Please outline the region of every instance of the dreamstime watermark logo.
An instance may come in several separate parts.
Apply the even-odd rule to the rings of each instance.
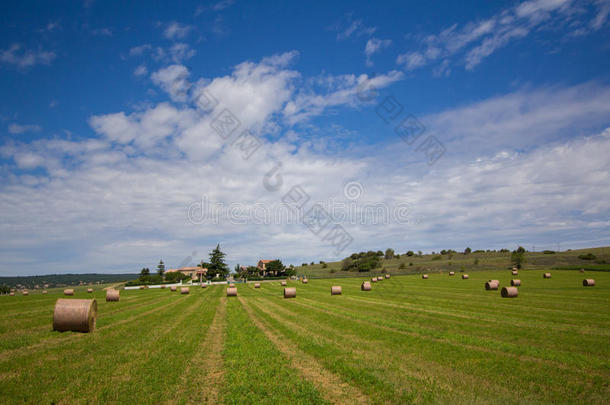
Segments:
[[[414,146],[426,131],[424,125],[412,114],[404,114],[404,106],[391,94],[382,99],[384,100],[376,106],[375,111],[379,118],[387,125],[395,125],[394,130],[395,134],[409,146]],[[433,135],[428,135],[415,147],[415,151],[423,153],[426,158],[428,165],[433,165],[445,154],[446,149],[443,143]],[[356,94],[357,98],[363,102],[370,102],[380,94],[372,82],[375,76],[374,72],[370,78],[359,85]]]
[[[354,181],[350,182],[348,182],[344,187],[344,195],[347,199],[351,200],[355,200],[360,198],[364,190],[364,188],[361,183]]]
[[[259,203],[247,204],[239,202],[232,202],[227,204],[220,202],[211,202],[205,195],[198,201],[191,203],[187,208],[187,218],[190,223],[198,225],[228,223],[234,225],[287,225],[302,224],[308,227],[315,235],[319,235],[322,230],[331,224],[370,225],[415,224],[421,222],[413,216],[413,205],[408,202],[386,203],[382,202],[368,203],[359,203],[356,199],[344,200],[330,199],[313,203],[305,210],[306,203],[310,200],[308,196],[301,187],[294,187],[278,203]]]

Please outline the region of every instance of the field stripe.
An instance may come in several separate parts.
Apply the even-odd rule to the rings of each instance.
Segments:
[[[226,297],[221,297],[217,306],[215,314],[211,325],[209,328],[205,339],[192,359],[181,377],[182,384],[188,386],[185,400],[189,403],[198,403],[215,404],[219,403],[220,390],[224,382],[224,372],[222,354],[223,345],[226,338]]]
[[[325,368],[314,358],[286,343],[278,334],[278,330],[272,330],[268,324],[266,326],[263,319],[258,317],[247,304],[242,297],[239,297],[240,302],[254,323],[276,347],[277,349],[289,359],[291,367],[298,370],[306,379],[312,382],[325,399],[332,403],[339,404],[346,404],[350,403],[365,404],[371,403],[370,399],[358,389],[344,382],[341,378]]]

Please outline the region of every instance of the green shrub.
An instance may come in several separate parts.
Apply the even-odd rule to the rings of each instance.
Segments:
[[[596,258],[596,256],[591,253],[586,253],[588,254],[583,254],[578,256],[579,259],[584,260],[595,260]]]

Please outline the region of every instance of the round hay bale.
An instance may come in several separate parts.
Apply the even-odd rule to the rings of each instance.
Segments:
[[[366,281],[362,283],[361,288],[362,291],[371,291],[371,283],[367,281]]]
[[[146,286],[143,285],[139,286],[139,289],[145,289],[145,287]]]
[[[108,289],[106,295],[106,301],[109,302],[118,302],[120,298],[120,291],[115,289]]]
[[[543,275],[543,279],[544,278],[546,279],[551,278],[551,273],[544,273]]]
[[[92,288],[88,288],[87,291],[87,293],[93,293],[93,289]]]
[[[172,286],[171,285],[170,290],[173,292],[177,291],[177,287],[176,286]]]
[[[580,273],[584,273],[585,269],[584,271],[584,268],[582,268],[578,271],[580,271]]]
[[[74,289],[65,289],[64,291],[64,295],[69,296],[73,296],[74,294]]]
[[[514,270],[510,273],[513,275],[518,275],[518,271],[516,270]]]
[[[518,291],[517,287],[503,287],[501,291],[501,296],[504,298],[513,298],[518,296]]]
[[[519,269],[515,266],[513,266],[512,269],[513,271],[517,271]]]
[[[491,280],[485,283],[485,289],[488,290],[498,290],[499,286],[499,282],[496,282],[496,280]]]
[[[422,277],[422,279],[428,279],[429,278],[428,274],[423,274]]]
[[[281,286],[285,286],[283,287],[287,286],[287,282],[285,281],[281,281]]]
[[[469,275],[467,274],[463,274],[462,277],[462,279],[468,279],[469,277]]]
[[[182,287],[180,293],[185,295],[190,293],[189,288],[190,287]]]
[[[254,286],[254,288],[260,288],[261,286],[261,284],[259,283],[255,283]]]
[[[390,274],[386,274],[385,277],[385,279],[389,279],[390,278]]]
[[[296,288],[294,287],[286,287],[288,288],[284,288],[284,298],[295,298],[296,296]]]
[[[340,286],[331,286],[331,295],[341,295],[342,293],[342,287]]]
[[[235,284],[231,283],[227,286],[230,288],[234,288],[235,286]]]
[[[308,279],[306,278],[305,277],[302,281],[303,284],[307,284],[308,283]]]
[[[595,286],[595,280],[593,279],[584,279],[583,282],[583,286]]]
[[[43,290],[42,293],[42,294],[46,294],[49,292],[47,290]]]
[[[227,287],[226,293],[227,297],[237,296],[237,288],[235,287],[229,287],[228,289]]]
[[[372,278],[371,277],[371,282],[376,283],[377,281],[376,277]]]
[[[14,292],[10,292],[9,295],[10,296],[15,296],[15,293]]]
[[[384,278],[380,276],[378,276],[377,279],[377,281],[383,281]]]
[[[521,286],[521,280],[517,279],[512,279],[511,282],[511,286],[515,286],[516,287]]]
[[[26,296],[30,294],[29,293],[27,290],[23,290],[25,291],[22,291],[22,295]]]
[[[161,285],[160,289],[161,288],[162,289],[166,289],[166,285]]]
[[[87,333],[94,331],[97,314],[97,301],[94,299],[58,299],[55,306],[53,318],[53,330],[60,331],[71,331]]]
[[[208,285],[204,283],[200,285],[202,286],[201,287],[205,289],[206,287],[207,289]]]
[[[455,274],[455,272],[454,271],[450,271],[449,274],[449,276],[454,276]]]

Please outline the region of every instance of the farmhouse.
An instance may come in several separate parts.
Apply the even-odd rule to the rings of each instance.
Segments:
[[[179,272],[190,277],[193,280],[197,280],[202,281],[204,276],[207,274],[208,269],[199,267],[182,267],[178,269],[170,269],[166,270],[166,273]]]
[[[272,275],[276,275],[277,272],[273,271],[267,272],[266,268],[266,264],[270,263],[271,262],[275,260],[265,260],[261,259],[260,261],[259,259],[257,266],[263,276]]]

